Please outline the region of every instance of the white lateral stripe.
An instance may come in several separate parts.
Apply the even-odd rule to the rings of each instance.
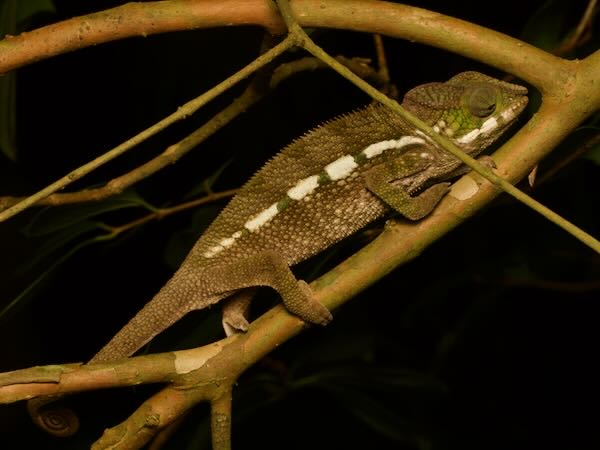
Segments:
[[[475,129],[455,140],[459,143],[466,144],[471,142],[475,140],[480,134],[486,135],[491,133],[495,129],[500,125],[498,121],[495,117],[491,117],[482,124],[480,128]],[[499,116],[505,121],[511,118],[514,113],[510,108],[509,110],[503,111]]]
[[[471,142],[476,139],[479,135],[480,134],[480,130],[479,129],[475,129],[470,132],[464,135],[457,139],[455,140],[459,143],[466,144]]]
[[[359,165],[354,161],[354,157],[350,155],[346,155],[339,158],[326,166],[325,167],[325,171],[329,177],[333,180],[337,180],[342,179],[348,176]]]
[[[399,149],[405,146],[413,144],[419,144],[424,143],[424,139],[414,136],[404,136],[399,139],[395,140],[387,140],[378,142],[370,145],[364,149],[361,153],[365,155],[369,159],[377,156],[381,154],[386,150],[396,148],[394,149]]]
[[[266,209],[261,212],[256,216],[252,219],[248,221],[243,226],[250,231],[254,231],[256,230],[269,221],[278,213],[277,207],[277,203],[274,203]]]
[[[318,175],[314,175],[299,181],[296,185],[287,191],[287,195],[294,200],[300,200],[306,196],[314,191],[318,186]]]
[[[487,119],[482,125],[480,129],[481,133],[487,134],[498,126],[498,122],[497,121],[494,117],[490,117],[492,118]]]
[[[225,248],[230,247],[235,242],[235,238],[231,237],[223,239],[220,243],[220,245]]]

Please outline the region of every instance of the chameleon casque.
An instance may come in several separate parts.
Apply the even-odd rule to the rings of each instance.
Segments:
[[[444,181],[464,172],[460,161],[440,148],[398,115],[381,105],[371,105],[325,123],[295,140],[269,161],[246,183],[199,239],[179,269],[151,301],[138,312],[90,362],[102,362],[128,357],[191,310],[206,308],[231,296],[224,308],[224,325],[227,330],[245,330],[248,324],[239,306],[248,303],[250,287],[270,286],[280,294],[287,309],[307,322],[324,325],[332,319],[330,312],[314,299],[307,284],[295,278],[289,267],[318,253],[392,210],[414,221],[428,215],[448,190],[449,183]],[[444,83],[428,83],[409,90],[401,105],[451,140],[471,156],[477,155],[499,137],[524,109],[527,103],[527,88],[473,72],[463,72]]]

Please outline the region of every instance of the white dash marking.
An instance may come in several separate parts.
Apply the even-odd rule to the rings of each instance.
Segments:
[[[457,141],[457,142],[462,144],[466,144],[470,143],[476,139],[480,134],[480,130],[479,129],[475,129],[455,140]]]
[[[314,175],[307,178],[301,180],[296,183],[296,185],[287,191],[287,195],[294,200],[300,200],[314,191],[318,186],[318,175]]]
[[[434,125],[433,128],[432,128],[434,132],[439,133],[440,129],[441,128],[437,125]]]
[[[346,155],[339,158],[326,166],[325,167],[325,171],[329,177],[333,180],[338,180],[346,177],[352,173],[352,171],[359,165],[354,161],[354,157],[350,155]]]
[[[266,209],[261,212],[252,219],[247,221],[244,225],[246,229],[252,232],[258,230],[262,226],[272,219],[278,212],[277,207],[277,203],[274,203]]]
[[[491,117],[482,124],[480,128],[475,129],[464,135],[456,140],[459,143],[463,144],[467,144],[473,142],[478,136],[482,135],[486,135],[490,134],[493,130],[497,128],[499,124],[497,119],[495,117]],[[501,117],[505,119],[505,112],[501,113]]]
[[[204,257],[209,258],[210,258],[224,250],[224,247],[221,245],[217,245],[208,249],[203,255]]]
[[[240,231],[235,231],[237,232],[233,233],[232,238],[237,239],[241,237],[242,236],[242,232]]]
[[[400,149],[408,145],[416,144],[420,144],[424,143],[424,139],[414,136],[404,136],[399,139],[395,140],[387,140],[378,142],[370,145],[364,149],[361,153],[369,159],[378,156],[388,149]]]
[[[487,134],[493,130],[498,126],[498,122],[495,117],[490,117],[492,118],[487,119],[482,125],[480,129],[481,133],[486,134]]]
[[[231,246],[235,242],[235,238],[231,237],[230,237],[222,240],[221,239],[220,245],[225,248],[227,248]]]

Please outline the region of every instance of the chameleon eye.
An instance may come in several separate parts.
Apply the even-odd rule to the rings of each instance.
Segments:
[[[485,86],[483,87],[479,87],[473,90],[469,97],[468,102],[469,111],[475,116],[481,118],[486,117],[493,113],[496,107],[496,93],[494,89]]]

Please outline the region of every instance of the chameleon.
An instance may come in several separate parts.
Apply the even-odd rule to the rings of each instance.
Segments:
[[[156,295],[91,359],[89,363],[99,363],[128,357],[189,312],[223,302],[223,325],[228,333],[246,330],[249,324],[243,313],[256,286],[270,286],[279,293],[287,310],[310,324],[327,325],[332,319],[330,311],[314,299],[308,284],[294,276],[289,267],[320,252],[392,211],[412,220],[418,220],[428,215],[449,190],[448,180],[466,171],[460,161],[442,149],[423,133],[392,111],[380,104],[372,104],[324,123],[293,141],[270,160],[244,185],[197,241],[180,267]],[[418,86],[406,93],[401,105],[473,157],[478,155],[504,132],[523,111],[528,101],[526,87],[495,79],[477,72],[463,72],[444,82],[434,82]]]

